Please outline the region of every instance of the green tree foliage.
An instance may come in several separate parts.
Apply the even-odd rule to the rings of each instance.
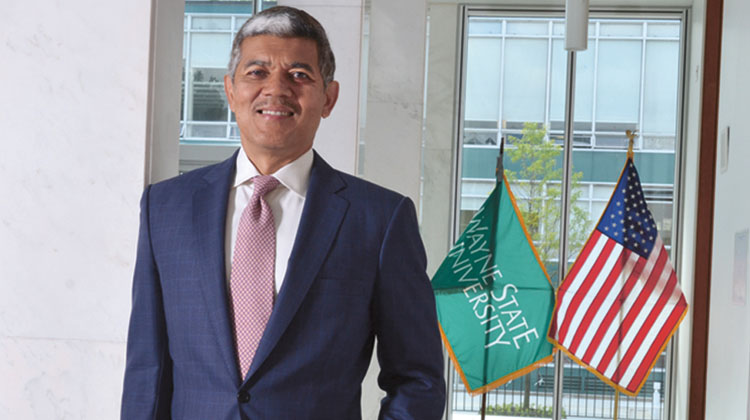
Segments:
[[[550,261],[558,259],[559,247],[559,234],[561,211],[561,191],[562,169],[560,165],[563,148],[546,139],[546,128],[535,123],[525,123],[521,138],[510,137],[505,153],[510,161],[520,168],[517,172],[506,169],[505,174],[512,185],[512,189],[528,230],[554,284],[557,279],[557,264]],[[579,183],[584,173],[572,171],[570,219],[568,237],[568,247],[569,255],[576,256],[590,232],[588,211],[576,205],[582,193]]]

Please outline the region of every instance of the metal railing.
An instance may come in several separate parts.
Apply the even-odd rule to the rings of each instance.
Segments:
[[[565,366],[563,378],[563,398],[562,405],[564,416],[568,419],[612,419],[614,412],[614,389],[586,370],[572,363]],[[525,376],[511,381],[487,393],[487,407],[513,405],[523,407],[552,407],[553,401],[554,366],[550,364],[534,371]],[[618,420],[662,420],[664,401],[662,385],[664,381],[664,369],[658,367],[654,369],[637,397],[630,397],[620,394],[619,411]],[[452,401],[453,412],[479,412],[481,405],[481,396],[472,396],[467,393],[463,383],[454,370]]]

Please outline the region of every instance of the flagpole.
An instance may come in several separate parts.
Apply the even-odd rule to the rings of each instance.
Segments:
[[[560,240],[558,262],[558,276],[557,287],[563,282],[567,266],[567,243],[570,205],[569,201],[573,142],[573,136],[575,81],[576,51],[568,51],[567,66],[566,100],[564,153],[563,164],[563,175],[561,193],[561,204],[562,202],[560,229]],[[555,362],[553,420],[561,419],[562,413],[562,389],[564,369],[564,361],[562,352],[558,351],[555,354]]]
[[[627,159],[633,159],[634,155],[634,141],[637,131],[626,130],[626,136],[629,140],[628,144]],[[619,390],[615,389],[614,401],[613,420],[618,420],[619,414],[619,397],[620,395]],[[618,311],[620,319],[620,323],[622,323],[622,312]],[[618,345],[618,359],[621,359],[620,351],[620,347]]]
[[[481,409],[480,414],[481,412],[481,420],[485,420],[486,412],[486,393],[485,391],[482,395],[482,400]]]
[[[568,253],[568,229],[570,209],[571,175],[575,109],[576,52],[587,49],[588,31],[588,18],[589,0],[566,0],[566,7],[565,11],[566,27],[565,48],[568,52],[567,59],[567,69],[565,107],[565,124],[563,170],[563,175],[561,193],[561,204],[560,241],[558,261],[558,276],[557,287],[563,282],[566,273]],[[558,420],[562,418],[562,407],[564,360],[562,352],[558,351],[555,355],[555,362],[553,420]]]
[[[628,142],[627,159],[633,159],[634,155],[634,139],[636,135],[636,131],[626,130],[626,137],[628,138]],[[618,420],[619,414],[619,398],[620,394],[618,389],[615,389],[614,401],[614,405],[613,420]],[[621,325],[623,321],[623,316],[622,311],[618,311]],[[620,348],[618,345],[617,354],[617,359],[621,360]],[[619,337],[619,340],[622,340],[622,337]]]
[[[500,144],[499,153],[497,158],[496,169],[496,180],[499,184],[503,182],[504,166],[503,167],[504,144],[505,139],[503,135],[500,140]]]
[[[619,406],[619,391],[615,389],[614,411],[613,420],[618,420]]]
[[[496,164],[496,180],[498,185],[496,188],[503,182],[504,170],[503,162],[504,148],[504,136],[500,138],[499,151]],[[480,412],[481,420],[485,420],[487,401],[487,391],[482,393],[481,407]],[[485,333],[485,351],[484,374],[484,382],[486,385],[487,381],[486,375],[487,373],[487,350],[486,346],[489,335]],[[494,238],[494,231],[492,235]],[[489,323],[487,325],[489,329]]]

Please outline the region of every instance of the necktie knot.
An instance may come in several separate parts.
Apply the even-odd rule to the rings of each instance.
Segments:
[[[254,191],[253,196],[263,197],[269,192],[275,189],[280,183],[275,177],[267,175],[261,175],[253,177]]]

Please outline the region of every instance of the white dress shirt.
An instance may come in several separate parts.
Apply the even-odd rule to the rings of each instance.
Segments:
[[[266,194],[265,198],[273,213],[276,236],[275,279],[276,293],[281,288],[303,209],[313,161],[313,151],[310,149],[294,161],[288,164],[272,174],[281,183],[277,188]],[[227,282],[230,280],[232,260],[239,222],[243,211],[250,200],[254,189],[254,185],[251,179],[260,174],[244,152],[240,150],[237,157],[235,179],[228,200],[225,237],[225,262]]]

